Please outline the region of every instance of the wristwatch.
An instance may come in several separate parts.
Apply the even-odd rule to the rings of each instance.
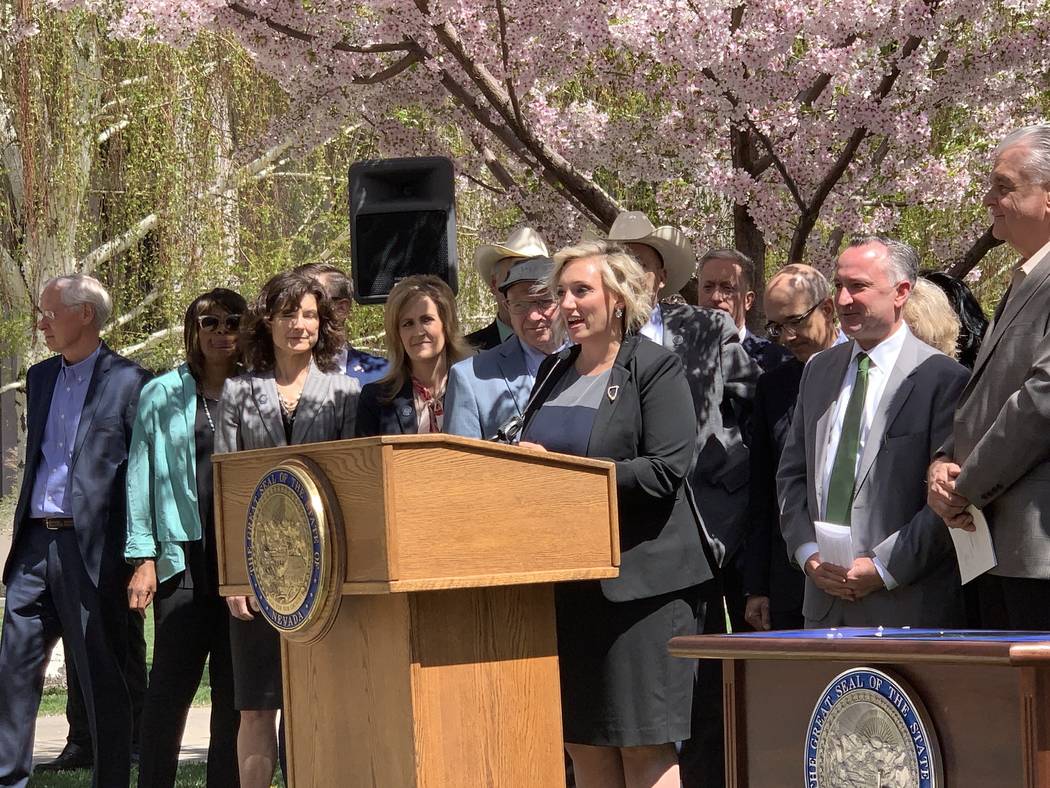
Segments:
[[[136,557],[128,560],[132,567],[136,569],[140,567],[144,563],[148,561],[153,561],[156,559],[153,557]]]

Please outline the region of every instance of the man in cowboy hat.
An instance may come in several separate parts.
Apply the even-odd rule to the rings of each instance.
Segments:
[[[641,333],[679,355],[691,386],[698,425],[698,457],[689,483],[720,564],[723,554],[740,543],[747,507],[748,455],[737,416],[748,409],[760,370],[744,350],[736,325],[726,311],[661,302],[684,286],[694,271],[694,257],[682,232],[671,226],[656,227],[642,212],[621,213],[610,228],[609,239],[624,244],[639,261],[649,278],[653,302],[652,317]],[[684,744],[679,762],[684,786],[717,785],[722,778],[722,724],[720,663],[702,660],[694,696],[692,738]],[[705,632],[725,631],[720,588],[713,580],[706,596]]]
[[[500,288],[515,334],[498,346],[456,363],[450,370],[446,390],[444,431],[451,434],[482,439],[492,438],[512,417],[523,417],[541,362],[560,347],[562,333],[558,328],[558,308],[553,296],[544,289],[538,292],[536,286],[552,273],[553,260],[541,256],[525,259],[514,264]]]
[[[531,227],[522,227],[512,233],[505,242],[478,246],[474,256],[474,264],[482,278],[488,284],[497,306],[497,314],[492,323],[466,336],[467,341],[480,350],[487,350],[496,347],[514,335],[504,298],[499,289],[510,269],[516,262],[537,256],[548,257],[548,249],[544,239]]]

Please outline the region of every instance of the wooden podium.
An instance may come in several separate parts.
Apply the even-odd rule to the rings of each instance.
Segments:
[[[290,785],[296,787],[444,788],[448,786],[564,786],[563,747],[552,582],[616,577],[619,547],[613,463],[532,451],[444,435],[381,437],[214,455],[214,480],[220,587],[222,595],[251,594],[245,551],[245,528],[253,491],[270,469],[293,456],[311,461],[328,480],[345,534],[345,574],[330,630],[315,642],[304,644],[282,639],[285,721]]]
[[[722,659],[726,754],[726,785],[731,788],[803,785],[807,731],[814,708],[828,684],[846,670],[860,666],[880,669],[903,679],[918,696],[936,732],[944,780],[935,784],[952,788],[1050,788],[1050,633],[1010,633],[919,630],[853,630],[845,629],[675,638],[669,644],[674,656]]]

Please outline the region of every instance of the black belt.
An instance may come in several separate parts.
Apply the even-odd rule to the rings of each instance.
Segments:
[[[74,523],[72,518],[62,517],[55,517],[53,518],[35,518],[34,521],[41,524],[48,530],[57,530],[70,529],[74,527]]]

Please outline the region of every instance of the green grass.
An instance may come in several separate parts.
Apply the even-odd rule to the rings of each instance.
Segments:
[[[66,693],[64,689],[45,690],[37,716],[48,716],[61,715],[65,713],[66,699]],[[147,611],[144,630],[146,645],[146,651],[147,671],[152,666],[155,634],[153,608],[152,605]],[[210,683],[206,666],[203,676],[192,703],[195,706],[203,706],[210,705]]]
[[[70,772],[47,774],[32,777],[29,782],[30,788],[89,788],[91,784],[91,771],[84,769]],[[176,780],[176,788],[203,788],[206,784],[206,763],[185,763],[180,765]],[[131,785],[135,785],[137,781],[137,770],[133,769],[132,774]]]

